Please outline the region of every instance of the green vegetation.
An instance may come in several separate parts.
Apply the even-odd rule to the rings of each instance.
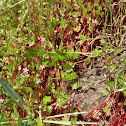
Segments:
[[[74,70],[75,64],[80,63],[84,66],[93,61],[91,59],[103,60],[106,66],[109,70],[109,77],[114,76],[114,80],[108,79],[106,82],[109,88],[102,93],[105,95],[115,94],[109,97],[115,98],[115,102],[112,102],[103,109],[107,116],[109,116],[113,105],[119,102],[118,110],[125,109],[122,107],[126,107],[126,55],[124,54],[126,43],[125,35],[126,25],[126,19],[125,15],[126,11],[126,2],[115,2],[112,0],[58,0],[20,0],[22,1],[14,0],[5,0],[0,2],[0,79],[0,125],[11,126],[26,126],[30,125],[38,126],[51,125],[51,123],[64,125],[79,124],[97,124],[98,121],[90,122],[87,121],[77,122],[77,114],[82,114],[70,108],[68,104],[68,95],[66,91],[65,82],[79,78],[78,73],[80,69]],[[117,119],[114,120],[115,115],[114,115],[110,124],[111,125],[117,124],[117,125],[126,123],[117,121]],[[116,62],[117,55],[124,55],[122,61]],[[73,84],[72,88],[77,90],[78,85]],[[123,101],[119,101],[120,96],[125,99]],[[63,109],[67,110],[64,116],[63,114]],[[122,121],[126,117],[119,116]]]

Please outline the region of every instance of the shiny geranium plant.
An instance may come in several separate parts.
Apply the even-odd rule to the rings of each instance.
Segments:
[[[0,102],[3,103],[4,99],[0,98]]]
[[[23,73],[28,73],[29,69],[26,67],[24,68],[23,69]]]

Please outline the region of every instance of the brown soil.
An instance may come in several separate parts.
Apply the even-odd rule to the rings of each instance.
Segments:
[[[102,93],[107,87],[106,83],[105,82],[107,77],[104,73],[104,72],[106,69],[107,68],[103,68],[102,64],[102,62],[99,62],[99,66],[102,66],[97,68],[97,65],[96,67],[92,69],[88,69],[87,72],[83,73],[76,83],[76,84],[80,84],[80,88],[76,90],[73,90],[72,96],[71,97],[72,101],[73,101],[71,105],[75,107],[79,108],[80,111],[86,111],[87,113],[87,114],[96,106],[103,100],[104,100],[104,98],[102,94]]]
[[[75,108],[77,108],[81,111],[85,111],[87,112],[86,116],[90,112],[106,98],[106,97],[103,96],[103,91],[108,88],[107,84],[106,83],[106,79],[108,79],[108,75],[104,73],[108,70],[105,64],[101,61],[95,61],[95,64],[93,68],[88,68],[85,72],[81,73],[81,77],[77,80],[75,80],[75,84],[80,84],[80,88],[77,89],[72,91],[72,96],[71,94],[70,96],[71,82],[67,83],[67,87],[69,95],[69,100],[71,95],[72,102],[71,105],[72,106]],[[124,58],[126,58],[126,50],[124,50],[122,54],[121,52],[121,55],[117,56],[116,59],[114,57],[113,61],[117,63],[116,64],[120,61],[123,61]],[[122,63],[116,70],[117,71],[126,64]],[[110,78],[114,81],[113,75],[112,78]]]

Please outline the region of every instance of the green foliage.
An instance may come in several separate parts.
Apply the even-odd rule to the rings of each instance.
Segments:
[[[0,77],[5,79],[0,79],[1,88],[0,86],[0,96],[4,98],[4,104],[0,103],[4,108],[2,109],[0,122],[8,126],[8,114],[6,114],[8,109],[12,112],[15,112],[10,114],[10,118],[17,121],[17,125],[34,125],[36,121],[31,118],[35,117],[35,113],[39,106],[40,102],[39,100],[42,98],[41,103],[43,108],[40,109],[41,112],[48,111],[45,113],[51,113],[54,105],[58,104],[61,108],[65,103],[66,105],[68,95],[63,91],[65,91],[64,86],[57,86],[58,80],[63,81],[68,81],[78,78],[77,74],[73,71],[74,65],[73,61],[78,59],[79,55],[85,55],[88,50],[80,53],[80,48],[89,46],[86,41],[92,36],[94,36],[94,33],[101,17],[104,16],[103,7],[99,4],[99,0],[97,0],[93,3],[87,2],[87,6],[83,6],[84,0],[78,0],[78,3],[76,0],[58,1],[59,0],[29,1],[31,0],[25,1],[12,0],[10,1],[3,1],[0,4],[0,14],[1,16],[0,21],[2,25],[0,27],[0,66],[2,69]],[[110,91],[114,90],[116,91],[121,90],[125,96],[126,94],[126,86],[125,82],[126,78],[125,71],[125,67],[121,68],[116,74],[115,70],[120,66],[121,62],[115,65],[111,64],[107,66],[111,73],[115,75],[115,82],[111,82],[107,81]],[[121,47],[114,47],[114,44],[113,45],[108,38],[109,44],[106,41],[105,35],[100,37],[102,38],[101,43],[103,46],[102,50],[97,49],[93,50],[93,58],[99,57],[103,54],[106,55],[112,53],[108,59],[107,57],[107,62],[111,62],[115,56],[121,49]],[[105,21],[105,29],[107,25],[107,19],[110,11],[111,23],[111,31],[112,29],[112,8],[110,5],[111,1],[104,1],[109,10],[106,14]],[[73,31],[77,32],[79,39],[83,41],[83,45],[79,44],[79,47],[72,39]],[[21,115],[17,107],[21,107],[23,112],[26,110],[29,117],[24,118],[22,113]],[[37,125],[43,126],[44,125],[41,121],[40,113],[37,119]],[[53,97],[51,96],[55,96],[57,102],[49,106],[48,107],[47,103],[53,101]],[[65,42],[67,37],[71,39],[67,46],[63,46]],[[71,122],[75,124],[77,120],[76,116],[68,123],[71,124]],[[28,73],[24,73],[22,69],[26,67],[29,68]],[[88,58],[84,59],[85,63],[89,63],[91,57],[88,56]],[[80,85],[73,84],[72,87],[73,89],[77,89]],[[92,19],[97,19],[97,23],[95,25],[92,21]],[[110,110],[106,107],[104,111],[108,114]],[[115,43],[119,45],[119,40],[116,38]],[[109,91],[105,90],[104,95],[108,95]],[[39,78],[41,82],[38,85],[36,82]],[[40,65],[44,65],[45,69],[41,69]],[[57,39],[61,39],[59,46],[57,40]],[[77,48],[75,51],[73,48],[73,44]],[[124,62],[126,65],[126,58],[124,58]],[[111,50],[114,48],[114,51],[111,53]],[[84,26],[83,30],[81,25],[85,25]],[[60,122],[65,124],[68,122]],[[112,35],[110,39],[113,40]],[[45,40],[40,39],[43,37]],[[56,80],[55,84],[53,81]],[[22,116],[20,119],[19,115]],[[116,37],[116,34],[113,36]],[[24,107],[24,103],[26,104]]]
[[[76,124],[77,120],[77,117],[74,117],[74,119],[71,119],[71,123],[74,124]]]
[[[113,81],[109,82],[111,81],[107,80],[107,84],[110,88],[111,91],[113,91],[115,86]]]
[[[87,35],[83,36],[81,33],[80,38],[80,40],[81,38],[84,43],[87,39]]]
[[[68,73],[65,78],[64,80],[68,81],[69,80],[76,79],[78,77],[76,73],[74,72],[70,73]]]
[[[18,93],[17,93],[13,90],[12,89],[8,84],[7,82],[2,79],[0,79],[0,83],[4,89],[7,95],[9,95],[20,107],[24,108],[23,103],[24,102],[21,97],[20,97]]]
[[[41,121],[40,117],[39,116],[37,119],[37,125],[40,126],[44,126],[43,122],[42,124]]]
[[[28,58],[32,58],[40,56],[42,56],[45,52],[43,48],[39,47],[37,49],[34,47],[32,48],[28,48],[26,54],[25,52],[24,57]]]
[[[105,90],[103,92],[103,96],[107,96],[109,93],[109,91]]]
[[[67,55],[68,54],[58,51],[56,52],[59,59],[60,60],[66,60],[67,59]]]
[[[61,19],[61,27],[64,28],[67,26],[68,22],[66,19]]]
[[[111,110],[110,106],[105,106],[104,110],[103,111],[105,112],[106,116],[109,116],[110,114],[110,108]]]
[[[50,102],[51,98],[51,96],[46,96],[43,98],[43,102],[46,104],[48,102]]]
[[[73,90],[79,88],[80,86],[80,84],[76,85],[78,84],[73,84],[72,87]]]
[[[100,50],[96,49],[93,51],[93,56],[94,58],[100,55]]]

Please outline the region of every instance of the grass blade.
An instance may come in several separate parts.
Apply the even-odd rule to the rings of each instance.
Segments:
[[[0,78],[0,83],[4,89],[7,94],[18,104],[21,108],[24,108],[23,104],[23,100],[22,99],[16,91],[12,90],[13,89],[9,86],[11,85],[7,85],[9,84],[4,80]]]
[[[71,126],[72,125],[71,121],[55,121],[47,120],[43,120],[44,123],[51,123],[56,124],[69,125]],[[77,125],[88,124],[93,124],[91,125],[95,124],[99,124],[96,122],[89,122],[77,121],[76,123]],[[75,124],[74,123],[74,125],[75,125]]]
[[[86,112],[73,112],[75,113],[70,113],[62,114],[51,116],[46,117],[46,119],[49,118],[61,117],[70,115],[74,115],[88,113]]]

